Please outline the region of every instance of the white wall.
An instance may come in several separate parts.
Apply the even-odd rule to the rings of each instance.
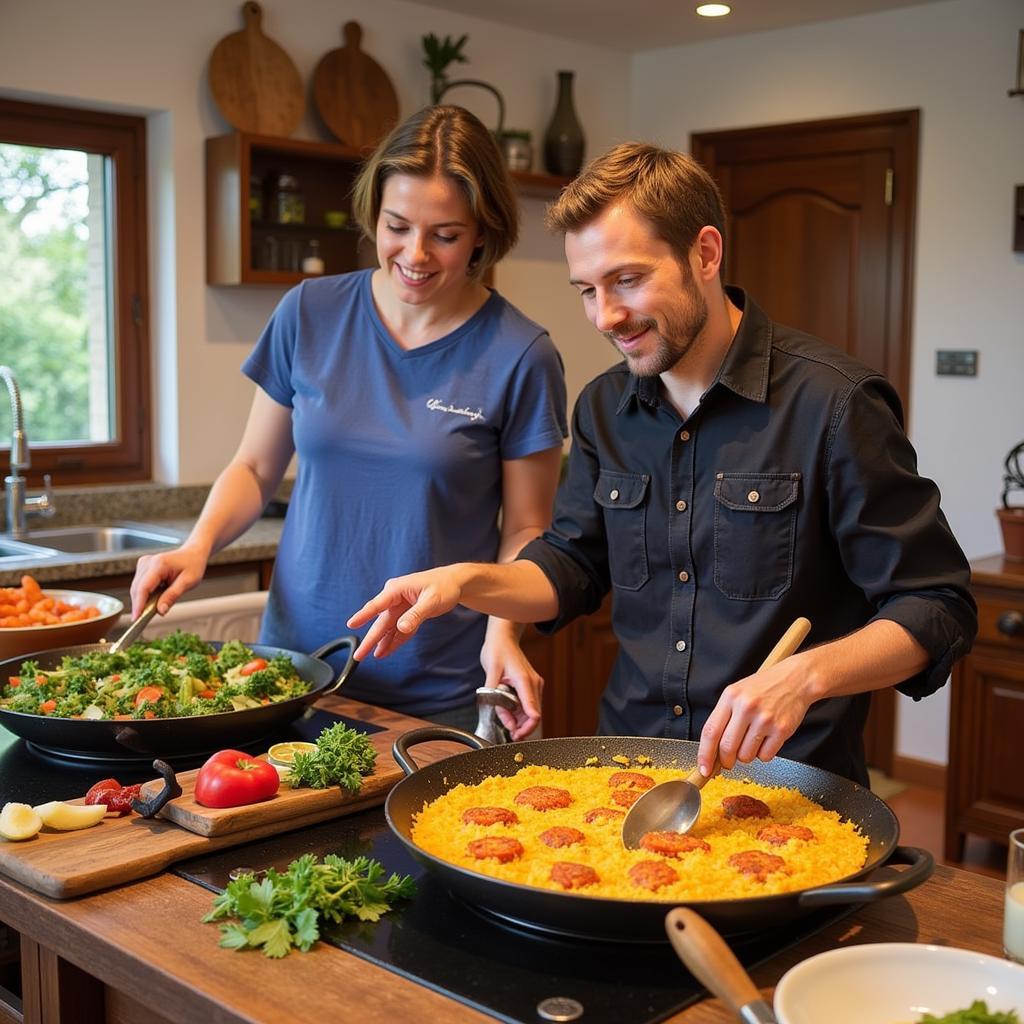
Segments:
[[[1018,0],[952,0],[880,14],[645,53],[635,58],[631,126],[636,135],[670,147],[687,148],[691,132],[917,108],[922,111],[921,122],[910,407],[911,431],[922,471],[940,483],[946,515],[967,554],[972,558],[1001,550],[994,512],[1000,494],[1003,456],[1024,434],[1024,256],[1011,252],[1014,185],[1024,183],[1024,98],[1006,96],[1015,80],[1018,32],[1024,25],[1024,5]],[[900,701],[897,753],[939,763],[946,762],[948,691],[922,702]],[[937,378],[934,373],[936,349],[967,348],[979,350],[978,378]]]
[[[31,4],[0,0],[0,93],[12,97],[146,114],[149,125],[150,260],[157,480],[181,483],[210,482],[232,453],[244,424],[253,388],[237,371],[284,288],[208,288],[204,268],[204,138],[231,130],[211,101],[206,76],[207,57],[220,38],[241,28],[240,0],[89,0],[35,0]],[[342,45],[341,24],[355,18],[364,28],[362,47],[385,68],[395,85],[403,116],[429,102],[429,72],[422,66],[421,35],[469,34],[467,63],[456,67],[465,77],[480,77],[501,89],[506,101],[506,126],[531,129],[538,143],[555,107],[557,69],[576,70],[575,104],[593,155],[625,137],[629,100],[629,62],[611,52],[396,0],[349,0],[343,7],[329,0],[264,0],[262,29],[292,57],[307,87],[317,62],[327,51]],[[581,318],[578,299],[568,286],[559,244],[542,230],[543,202],[525,199],[523,242],[497,273],[497,288],[552,331],[577,387],[612,361],[610,349]],[[450,94],[491,124],[497,119],[494,98],[478,90],[460,89]],[[296,135],[325,139],[310,112]]]

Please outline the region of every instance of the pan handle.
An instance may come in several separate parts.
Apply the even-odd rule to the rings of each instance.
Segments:
[[[349,654],[346,662],[334,683],[320,694],[318,698],[337,692],[344,683],[353,675],[359,664],[354,657],[354,652],[359,642],[358,637],[351,635],[346,635],[331,641],[319,648],[310,655],[311,658],[323,660],[330,655],[344,648],[348,649]]]
[[[433,725],[411,730],[398,737],[392,746],[392,756],[408,777],[420,768],[408,752],[409,747],[425,742],[440,740],[460,743],[478,750],[494,745],[488,741],[474,734],[449,726]]]
[[[868,903],[908,891],[930,878],[934,868],[934,858],[930,852],[921,848],[897,846],[882,867],[888,867],[895,863],[908,864],[908,868],[883,881],[874,883],[868,882],[834,885],[804,891],[798,895],[799,906],[808,908],[851,903]]]

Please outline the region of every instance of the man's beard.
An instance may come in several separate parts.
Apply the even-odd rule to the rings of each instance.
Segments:
[[[686,291],[687,302],[685,308],[675,310],[665,317],[665,333],[660,332],[654,319],[640,320],[621,325],[613,332],[605,332],[605,336],[623,357],[632,373],[638,377],[655,377],[673,368],[691,349],[705,326],[708,315],[707,303],[703,297],[694,287]],[[620,351],[616,342],[616,337],[632,337],[645,330],[651,331],[657,337],[657,344],[654,352],[642,357],[635,357]]]

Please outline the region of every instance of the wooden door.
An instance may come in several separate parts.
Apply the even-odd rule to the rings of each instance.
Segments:
[[[808,331],[885,374],[897,388],[907,408],[910,353],[910,298],[917,169],[918,110],[694,135],[691,150],[718,180],[727,209],[725,280],[743,286],[774,320]],[[869,763],[889,773],[893,768],[896,694],[891,689],[875,693],[865,738]]]

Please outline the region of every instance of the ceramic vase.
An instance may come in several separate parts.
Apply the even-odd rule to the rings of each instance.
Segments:
[[[544,137],[544,154],[545,168],[549,173],[565,177],[574,177],[582,166],[585,140],[573,103],[573,87],[574,71],[558,71],[559,87],[557,105]]]

